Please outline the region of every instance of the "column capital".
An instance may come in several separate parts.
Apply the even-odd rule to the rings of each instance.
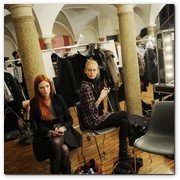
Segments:
[[[102,38],[99,38],[100,43],[101,42],[105,41],[105,37],[100,37]]]
[[[51,37],[49,36],[47,37],[43,37],[43,41],[46,49],[52,49],[52,40],[51,42],[52,39],[52,35]]]
[[[9,5],[5,7],[11,12],[12,18],[16,18],[24,16],[33,16],[32,7],[34,6],[30,4],[12,4],[14,5]]]
[[[133,9],[135,5],[131,4],[117,4],[113,5],[117,8],[117,14],[131,13],[134,12]]]
[[[154,29],[155,25],[151,25],[147,27],[147,34],[150,35],[154,34]]]

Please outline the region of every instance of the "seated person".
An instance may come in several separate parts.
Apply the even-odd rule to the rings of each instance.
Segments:
[[[114,113],[110,112],[103,113],[103,102],[102,102],[107,96],[110,91],[110,89],[106,87],[102,89],[100,88],[100,84],[97,77],[99,73],[99,70],[97,62],[93,60],[88,60],[85,66],[84,72],[85,72],[84,80],[82,82],[80,89],[80,93],[81,111],[83,120],[83,124],[89,129],[96,130],[111,127],[120,127],[119,138],[119,159],[125,159],[129,158],[129,156],[127,150],[127,146],[126,139],[129,133],[129,137],[130,135],[130,126],[128,118],[127,120],[127,116],[126,112],[122,111],[118,111]]]
[[[48,158],[50,159],[50,169],[52,174],[71,174],[71,165],[69,157],[69,148],[74,148],[81,147],[81,136],[72,126],[73,122],[72,118],[69,113],[62,97],[62,96],[55,94],[54,87],[51,83],[49,79],[44,75],[38,75],[35,79],[34,84],[34,88],[35,96],[30,102],[30,120],[35,122],[37,128],[35,131],[33,143],[33,150],[37,161],[42,161]]]

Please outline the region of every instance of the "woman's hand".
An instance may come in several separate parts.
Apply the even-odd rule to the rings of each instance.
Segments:
[[[99,97],[102,101],[106,96],[107,98],[108,93],[110,92],[110,88],[104,87],[100,94],[100,97]]]
[[[52,130],[52,135],[50,136],[55,137],[56,137],[60,136],[64,134],[65,133],[59,130],[54,130],[53,132]]]
[[[55,130],[52,132],[52,136],[55,137],[60,136],[65,134],[63,133],[67,130],[65,126],[61,126],[59,129]]]

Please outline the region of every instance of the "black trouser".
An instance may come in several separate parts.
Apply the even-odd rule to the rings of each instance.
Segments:
[[[67,145],[65,143],[64,145],[64,140],[63,136],[59,137],[52,138],[51,145],[50,163],[51,174],[71,174],[71,164],[69,158],[69,150]]]
[[[99,125],[98,126],[96,129],[101,129],[109,127],[120,127],[119,136],[119,149],[121,152],[122,148],[125,148],[126,142],[126,138],[130,136],[131,136],[131,131],[129,121],[127,117],[127,115],[125,111],[119,111],[117,112],[116,112],[112,114],[103,122]]]

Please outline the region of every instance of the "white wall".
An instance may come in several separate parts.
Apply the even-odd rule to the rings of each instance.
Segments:
[[[12,57],[12,52],[18,49],[16,48],[18,47],[16,47],[11,39],[5,36],[4,37],[4,57],[9,57],[9,59],[14,59],[13,55]]]
[[[145,26],[145,25],[141,18],[140,17],[140,16],[135,13],[134,14],[134,18],[135,32],[135,36],[138,36],[140,34],[141,28],[142,30]]]
[[[87,29],[86,27],[82,33],[83,37],[83,42],[82,40],[81,44],[86,44],[95,42],[99,42],[98,34],[97,33],[93,28],[89,27],[87,27]]]
[[[53,50],[51,51],[47,50],[47,52],[45,49],[43,52],[42,50],[42,55],[43,61],[45,68],[46,74],[52,81],[54,76],[55,78],[55,73],[53,67],[52,61],[51,58],[51,54],[55,52]]]

